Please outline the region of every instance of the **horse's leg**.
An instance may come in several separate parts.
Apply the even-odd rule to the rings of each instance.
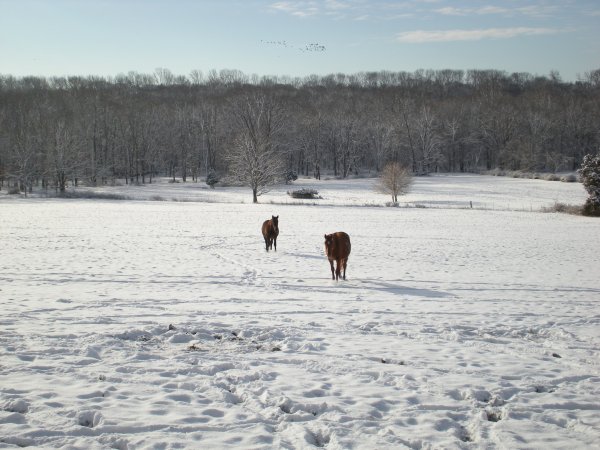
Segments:
[[[341,267],[342,260],[338,259],[336,262],[336,280],[339,280],[340,275]]]
[[[332,278],[332,280],[335,280],[335,276],[334,265],[333,260],[329,260],[331,268]]]
[[[269,250],[269,242],[267,237],[264,237],[266,248],[267,253]]]
[[[347,262],[347,258],[343,260],[343,279],[346,280],[346,272]]]
[[[274,249],[276,252],[277,243],[276,245],[277,238],[276,236],[273,240],[274,245]]]

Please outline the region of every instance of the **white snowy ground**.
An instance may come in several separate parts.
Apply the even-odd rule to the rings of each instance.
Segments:
[[[404,200],[430,208],[363,207],[385,201],[371,190],[371,180],[309,182],[279,188],[252,206],[247,190],[233,188],[210,191],[193,184],[160,185],[112,188],[142,199],[147,191],[167,199],[211,195],[213,203],[183,202],[28,199],[0,198],[0,447],[69,448],[73,449],[276,448],[380,449],[593,448],[600,442],[600,221],[590,218],[534,211],[557,201],[579,204],[586,198],[580,184],[484,177],[443,176],[417,180],[414,191]],[[347,281],[333,282],[321,248],[324,232],[346,230],[353,239]],[[324,206],[280,204],[290,202],[284,191],[304,185],[318,188]],[[277,252],[265,252],[259,225],[274,213],[281,217]],[[475,209],[461,209],[471,200]]]

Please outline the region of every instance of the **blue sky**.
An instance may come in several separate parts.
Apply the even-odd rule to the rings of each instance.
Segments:
[[[238,69],[248,74],[304,76],[310,74],[349,73],[385,70],[413,72],[418,69],[492,69],[546,75],[556,69],[566,82],[575,80],[579,74],[600,68],[600,0],[500,0],[478,1],[418,0],[170,0],[0,0],[0,73],[17,75],[100,75],[111,76],[132,71],[151,73],[158,67],[170,69],[173,73],[187,75],[191,70]]]

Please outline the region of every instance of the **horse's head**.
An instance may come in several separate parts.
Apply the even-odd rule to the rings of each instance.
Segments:
[[[324,240],[325,255],[330,256],[333,246],[333,234],[328,234],[330,235],[325,234],[324,236],[325,242]]]
[[[275,230],[279,231],[278,228],[278,217],[280,216],[272,216],[272,220],[271,218],[272,224]]]

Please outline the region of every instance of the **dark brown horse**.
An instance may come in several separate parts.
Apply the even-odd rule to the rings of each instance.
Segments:
[[[325,253],[330,263],[332,276],[332,279],[338,280],[341,274],[341,270],[343,266],[343,279],[346,280],[346,270],[348,258],[351,250],[351,245],[349,236],[344,232],[336,232],[329,235],[325,234]],[[334,272],[334,261],[336,261],[336,267]]]
[[[265,242],[266,248],[267,253],[270,248],[276,250],[276,243],[279,232],[278,223],[278,216],[272,216],[272,218],[263,222],[262,228],[262,232]]]

